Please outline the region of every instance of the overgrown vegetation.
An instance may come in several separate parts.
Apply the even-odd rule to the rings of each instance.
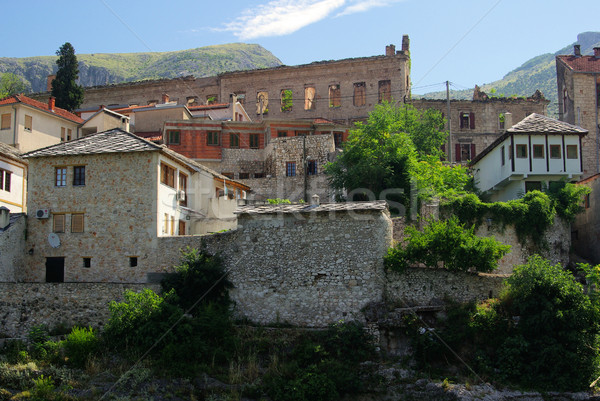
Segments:
[[[406,227],[406,245],[399,244],[389,250],[385,258],[385,263],[387,268],[398,271],[404,271],[408,266],[421,263],[428,267],[443,267],[451,271],[467,271],[472,269],[478,272],[490,272],[497,268],[498,262],[504,255],[510,251],[510,245],[504,245],[492,238],[475,236],[473,227],[465,227],[453,215],[450,219],[443,221],[431,220],[422,232],[411,226]]]
[[[483,379],[542,391],[553,390],[566,391],[585,390],[599,373],[600,354],[598,348],[600,307],[596,290],[587,296],[571,273],[565,270],[559,265],[553,265],[538,256],[534,256],[524,265],[516,267],[513,275],[507,279],[505,289],[498,300],[492,300],[476,305],[454,306],[448,309],[448,315],[437,324],[436,333],[448,346],[444,345],[431,331],[422,329],[422,322],[413,318],[408,319],[409,334],[413,340],[416,359],[423,369],[440,372],[447,364],[464,366],[449,349],[459,351],[462,359]],[[472,375],[465,367],[465,374]]]

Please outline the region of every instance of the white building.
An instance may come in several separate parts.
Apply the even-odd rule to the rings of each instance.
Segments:
[[[578,181],[583,174],[582,147],[581,149],[582,138],[588,131],[576,126],[537,114],[532,114],[510,128],[469,163],[472,168],[476,186],[490,196],[490,201],[505,201],[522,197],[524,193],[533,190],[541,190],[548,187],[552,182],[564,180],[571,181]]]
[[[26,189],[27,183],[27,162],[21,158],[21,153],[15,148],[0,142],[0,207],[5,207],[9,209],[11,213],[17,213],[26,212],[26,199],[27,193]]]

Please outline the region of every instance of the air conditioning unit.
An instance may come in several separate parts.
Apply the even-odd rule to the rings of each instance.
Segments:
[[[49,218],[50,212],[50,210],[48,209],[38,209],[36,212],[36,217],[39,219],[45,219]]]
[[[186,199],[186,195],[185,191],[179,190],[178,189],[176,197],[178,201],[185,201]]]

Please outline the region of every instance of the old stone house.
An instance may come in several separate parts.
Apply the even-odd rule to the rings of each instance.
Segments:
[[[600,145],[598,141],[600,136],[600,47],[594,48],[594,55],[582,55],[579,44],[574,46],[574,55],[562,55],[556,56],[557,79],[559,108],[559,120],[585,128],[590,133],[583,139],[583,159],[584,179],[600,172]]]
[[[206,233],[236,227],[236,219],[233,212],[237,206],[237,198],[244,198],[249,188],[166,148],[119,129],[113,129],[31,152],[23,156],[29,161],[30,170],[28,208],[27,266],[19,279],[25,281],[147,282],[147,274],[159,272],[160,267],[153,256],[158,250],[158,238]]]
[[[591,193],[585,196],[583,203],[583,212],[577,215],[572,225],[571,238],[574,252],[579,256],[582,257],[594,265],[600,264],[600,172],[580,181],[576,184],[586,186],[591,189]]]
[[[55,106],[55,97],[50,97],[47,104],[23,95],[19,94],[10,96],[0,100],[0,142],[13,146],[22,152],[27,152],[41,147],[53,145],[63,141],[74,139],[80,136],[79,126],[85,121],[78,116]]]
[[[582,141],[587,131],[579,127],[537,114],[531,114],[520,122],[511,127],[502,135],[473,159],[470,164],[477,187],[489,195],[491,201],[505,201],[518,198],[528,191],[548,188],[554,182],[565,180],[576,181],[583,175],[583,164]]]
[[[28,162],[21,157],[21,153],[15,148],[9,145],[0,142],[0,207],[6,207],[12,213],[17,213],[26,212],[27,208],[26,202],[27,198],[27,182]]]

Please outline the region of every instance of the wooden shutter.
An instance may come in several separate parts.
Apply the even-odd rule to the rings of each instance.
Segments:
[[[72,228],[71,232],[76,233],[80,233],[84,232],[84,214],[72,214],[71,217],[71,224]]]
[[[473,160],[475,158],[476,154],[476,146],[475,144],[471,144],[470,147],[470,159]]]
[[[457,162],[461,162],[461,151],[460,144],[455,144],[455,161]]]
[[[53,216],[53,232],[61,233],[65,231],[65,215],[60,214],[56,214],[54,215]]]
[[[472,111],[469,115],[470,127],[470,129],[475,129],[475,116],[473,112]]]

